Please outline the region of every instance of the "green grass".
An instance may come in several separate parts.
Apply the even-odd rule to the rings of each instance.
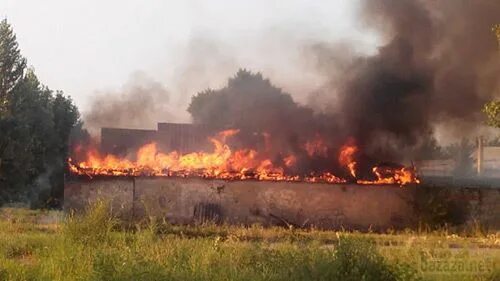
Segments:
[[[148,222],[132,226],[126,226],[108,214],[105,204],[96,204],[85,215],[65,217],[60,211],[34,211],[23,209],[0,209],[0,280],[217,280],[394,280],[499,280],[500,234],[464,233],[457,235],[444,230],[433,232],[410,231],[384,234],[275,228],[204,225],[200,226],[174,226],[164,222]],[[453,270],[452,265],[462,266]]]

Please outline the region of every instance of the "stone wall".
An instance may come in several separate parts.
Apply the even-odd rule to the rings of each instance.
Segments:
[[[412,202],[415,187],[383,186],[364,186],[347,184],[341,185],[282,182],[242,181],[230,181],[195,179],[144,177],[146,178],[109,178],[72,181],[65,185],[65,209],[82,210],[84,206],[100,198],[111,201],[114,210],[121,215],[126,214],[138,219],[147,216],[163,217],[173,223],[189,224],[207,220],[235,224],[290,225],[303,227],[310,226],[321,228],[342,228],[365,229],[402,228],[410,225],[414,216]]]
[[[436,209],[449,211],[449,217],[437,218],[449,220],[456,224],[480,223],[491,229],[500,229],[500,189],[474,188],[450,188],[411,186],[402,187],[385,185],[381,186],[346,184],[320,184],[284,182],[242,181],[231,181],[156,177],[120,178],[107,178],[81,179],[67,182],[65,186],[65,199],[64,206],[66,210],[83,210],[86,205],[99,199],[109,200],[114,212],[123,217],[139,219],[149,216],[167,219],[170,223],[189,224],[207,221],[235,224],[290,225],[301,227],[314,227],[326,229],[337,229],[341,228],[365,230],[371,229],[376,230],[391,228],[398,229],[415,226],[420,218]]]
[[[128,217],[133,214],[134,182],[134,178],[120,177],[115,178],[100,178],[95,180],[89,179],[74,181],[68,181],[65,183],[64,194],[64,207],[65,211],[69,211],[73,210],[77,211],[81,211],[94,202],[101,200],[109,202],[113,212],[121,217]]]

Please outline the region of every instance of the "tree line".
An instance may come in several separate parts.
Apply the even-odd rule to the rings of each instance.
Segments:
[[[59,207],[63,195],[64,173],[72,135],[84,133],[78,109],[70,98],[61,91],[53,91],[41,83],[32,68],[27,67],[27,61],[22,55],[14,32],[10,24],[5,19],[0,22],[0,205],[10,202],[30,202],[33,207]]]

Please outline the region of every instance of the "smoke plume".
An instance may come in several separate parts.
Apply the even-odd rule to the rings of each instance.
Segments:
[[[253,64],[235,51],[238,42],[220,42],[209,34],[200,41],[194,41],[179,59],[185,61],[186,66],[172,69],[177,84],[168,85],[182,94],[182,101],[194,87],[206,87],[220,83],[221,79],[237,65],[248,66],[255,70],[264,70],[264,75],[277,82],[276,86],[259,74],[242,71],[217,90],[208,90],[200,93],[193,98],[189,109],[194,121],[215,129],[240,128],[239,141],[245,146],[268,150],[281,159],[284,154],[303,155],[328,155],[325,160],[315,159],[307,163],[307,168],[336,165],[339,150],[347,144],[359,146],[356,157],[366,170],[375,162],[386,161],[400,162],[421,157],[423,150],[437,134],[436,127],[450,136],[473,134],[481,122],[481,104],[500,94],[500,51],[491,27],[500,21],[500,2],[487,0],[468,1],[464,0],[363,0],[357,17],[365,31],[377,33],[379,47],[369,54],[358,52],[357,42],[346,40],[339,42],[333,38],[310,37],[306,40],[300,40],[280,30],[260,45],[259,57],[247,56],[260,63]],[[163,85],[146,77],[135,78],[118,93],[108,92],[99,94],[94,100],[90,111],[84,115],[87,126],[97,128],[105,126],[122,127],[153,127],[157,121],[171,121],[179,114],[169,106],[169,96]],[[313,144],[320,144],[329,148],[327,154],[323,148],[316,151]],[[307,33],[307,27],[299,27],[296,33]],[[285,44],[281,40],[273,41],[277,37],[287,39]],[[296,103],[307,99],[307,105]],[[289,94],[277,87],[282,87],[294,95]],[[290,54],[277,59],[282,54]]]
[[[436,125],[443,124],[449,129],[459,128],[462,136],[470,132],[481,123],[480,114],[482,104],[499,92],[500,78],[499,50],[491,28],[500,18],[500,1],[451,1],[375,0],[364,2],[359,15],[362,23],[378,32],[381,37],[381,45],[373,55],[363,55],[356,53],[349,42],[332,43],[318,42],[308,42],[309,50],[316,58],[318,72],[330,77],[329,81],[311,95],[309,107],[302,106],[293,101],[290,95],[273,86],[259,75],[241,71],[221,89],[203,92],[194,97],[189,109],[195,122],[204,123],[215,128],[235,127],[243,130],[238,139],[246,146],[260,142],[251,136],[257,132],[272,135],[271,140],[276,140],[270,151],[275,155],[291,153],[297,155],[306,154],[308,150],[304,143],[323,143],[328,149],[326,164],[313,157],[312,161],[302,161],[307,167],[303,170],[316,170],[324,164],[330,167],[335,164],[339,150],[347,143],[359,147],[355,152],[362,172],[366,174],[374,163],[385,161],[402,162],[420,157],[427,144],[431,143]]]
[[[169,93],[163,85],[147,76],[143,72],[138,72],[131,76],[130,80],[122,87],[121,91],[109,91],[99,92],[93,97],[89,111],[83,113],[85,126],[95,135],[101,127],[135,128],[155,128],[158,121],[171,121],[175,120],[175,111],[170,104]]]
[[[382,44],[373,56],[360,56],[349,52],[348,44],[329,45],[317,44],[309,49],[316,55],[319,69],[331,77],[330,81],[310,99],[321,104],[325,112],[335,112],[344,131],[353,136],[365,149],[366,153],[385,153],[394,157],[404,155],[415,157],[416,148],[423,143],[437,125],[448,130],[459,130],[462,136],[471,132],[481,124],[481,106],[500,92],[500,53],[491,29],[494,23],[500,21],[500,2],[483,0],[475,1],[451,1],[376,0],[364,2],[360,14],[363,23],[381,34]]]

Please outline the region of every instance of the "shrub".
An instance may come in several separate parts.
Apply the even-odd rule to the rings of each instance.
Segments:
[[[386,262],[383,256],[377,251],[375,241],[365,238],[344,236],[339,239],[338,245],[334,252],[335,258],[333,265],[334,271],[331,280],[348,281],[376,281],[417,280],[417,274],[409,266],[403,265],[392,265]]]
[[[96,203],[89,205],[83,215],[70,214],[67,218],[62,228],[64,236],[74,241],[80,242],[87,245],[95,245],[107,241],[114,227],[117,226],[117,220],[110,214],[108,202],[103,201],[97,201]]]

